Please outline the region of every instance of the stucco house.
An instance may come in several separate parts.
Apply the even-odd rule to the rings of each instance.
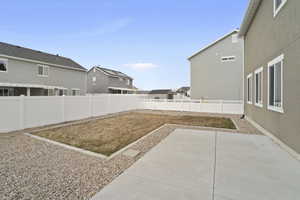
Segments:
[[[133,85],[133,78],[119,71],[114,70],[97,66],[91,68],[88,72],[87,77],[87,92],[91,94],[103,93],[122,94],[130,94],[135,93],[136,89]]]
[[[262,131],[272,137],[283,145],[293,153],[297,152],[299,157],[300,149],[300,76],[300,11],[300,0],[251,0],[246,14],[243,21],[239,35],[244,38],[245,44],[244,78],[245,92],[245,114],[247,119]]]
[[[243,39],[238,37],[238,30],[234,30],[199,51],[187,59],[190,61],[191,87],[191,99],[198,99],[221,100],[243,100],[243,87],[242,85],[243,81],[242,77],[243,71]]]
[[[22,47],[0,42],[0,96],[18,96],[22,95],[33,96],[72,95],[85,95],[86,91],[86,69],[71,59],[63,57],[58,55],[54,55]]]

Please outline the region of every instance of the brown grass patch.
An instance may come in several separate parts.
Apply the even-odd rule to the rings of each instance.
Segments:
[[[134,112],[130,113],[124,114],[118,116],[86,122],[79,124],[56,128],[33,133],[35,135],[47,138],[59,142],[94,152],[103,154],[108,156],[128,145],[161,126],[165,124],[173,124],[197,126],[220,128],[235,129],[235,127],[231,119],[226,118],[212,117],[190,116],[178,116],[154,114],[139,113]]]

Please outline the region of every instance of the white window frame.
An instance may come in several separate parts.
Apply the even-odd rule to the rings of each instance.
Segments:
[[[236,58],[236,56],[225,56],[221,57],[221,62],[235,62]],[[224,60],[225,59],[227,60]]]
[[[246,78],[247,82],[247,103],[249,104],[253,104],[253,74],[251,73],[247,75],[247,80]],[[250,102],[249,99],[249,84],[248,79],[250,79]]]
[[[274,19],[277,15],[287,2],[287,0],[282,0],[282,2],[280,6],[276,9],[276,0],[273,0],[273,9]]]
[[[284,113],[283,104],[283,76],[284,54],[282,54],[268,63],[268,97],[268,103],[267,101],[268,109],[270,110],[282,113]],[[274,66],[274,74],[276,70],[275,65],[279,63],[280,61],[281,63],[281,107],[275,106],[270,105],[270,71],[270,67]],[[274,75],[274,89],[275,87],[276,80],[275,78],[276,76]],[[274,96],[276,95],[274,90]],[[275,101],[275,98],[274,99]]]
[[[42,65],[38,64],[37,67],[38,65],[38,76],[41,77],[48,77],[49,75],[50,67],[46,65]],[[42,67],[43,71],[43,74],[39,74],[39,67]],[[45,74],[45,69],[47,69],[47,74]]]
[[[263,107],[263,67],[258,68],[256,71],[255,69],[254,76],[254,104],[259,107]],[[261,102],[256,102],[256,101],[257,95],[256,97],[257,91],[257,86],[256,75],[258,74],[261,73],[261,90],[260,88],[261,92]]]
[[[9,60],[5,59],[0,58],[0,60],[5,62],[6,64],[6,71],[0,71],[0,73],[8,73],[8,61]]]

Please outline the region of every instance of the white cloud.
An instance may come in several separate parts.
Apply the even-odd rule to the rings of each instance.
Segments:
[[[123,66],[129,67],[135,70],[146,70],[155,68],[159,67],[155,64],[151,63],[134,63],[130,64],[126,64]]]

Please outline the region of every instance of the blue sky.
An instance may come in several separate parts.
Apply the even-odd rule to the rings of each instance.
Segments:
[[[95,65],[99,65],[124,72],[131,76],[135,79],[134,84],[141,89],[168,88],[175,88],[190,85],[190,72],[187,57],[206,45],[240,26],[243,17],[249,0],[211,0],[207,1],[201,0],[148,0],[69,0],[35,1],[31,0],[23,1],[12,0],[1,2],[0,22],[1,26],[0,33],[1,41],[72,58],[86,68],[90,68]]]

